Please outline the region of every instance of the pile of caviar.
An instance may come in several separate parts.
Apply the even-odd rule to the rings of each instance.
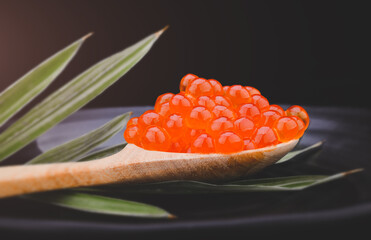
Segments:
[[[230,153],[265,147],[300,138],[308,126],[310,118],[304,108],[294,105],[285,110],[277,105],[270,105],[266,97],[262,96],[259,90],[253,87],[237,85],[229,86],[223,86],[217,80],[200,78],[193,74],[188,74],[180,81],[180,92],[176,94],[166,93],[159,96],[156,101],[154,109],[146,111],[139,117],[130,118],[123,137],[129,142],[147,150],[186,153]]]

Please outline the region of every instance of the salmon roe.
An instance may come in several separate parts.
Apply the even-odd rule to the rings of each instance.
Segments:
[[[134,117],[129,120],[123,136],[128,143],[134,144],[147,150],[183,153],[201,153],[205,154],[216,153],[225,154],[261,148],[278,144],[302,137],[310,122],[308,114],[305,109],[297,105],[292,106],[285,110],[278,105],[270,104],[267,98],[261,95],[260,91],[254,87],[238,85],[224,86],[217,80],[201,78],[193,74],[187,74],[181,80],[179,87],[180,93],[164,93],[156,99],[154,110],[148,110],[138,117]]]
[[[309,124],[310,120],[309,121],[309,116],[305,109],[300,106],[296,105],[289,107],[286,111],[286,115],[289,116],[296,116],[300,118],[305,124],[305,128],[307,128]]]
[[[181,80],[179,88],[181,92],[184,92],[185,91],[187,86],[188,86],[190,82],[199,77],[193,74],[188,74],[184,76]]]
[[[296,137],[298,133],[299,129],[298,130],[298,125],[295,119],[285,116],[280,118],[275,122],[275,123],[274,127],[276,131],[278,137],[281,142],[286,142]]]

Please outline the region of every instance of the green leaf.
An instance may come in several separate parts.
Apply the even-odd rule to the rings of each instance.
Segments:
[[[0,135],[0,161],[11,155],[29,143],[86,104],[105,90],[131,69],[137,62],[143,58],[165,29],[164,29],[149,36],[128,48],[96,64],[75,78],[37,105]]]
[[[44,89],[50,85],[53,81],[65,68],[78,51],[85,39],[91,35],[91,34],[85,36],[61,50],[31,70],[19,79],[0,94],[0,127],[8,120],[24,107],[33,99],[41,93]]]
[[[23,196],[26,198],[51,204],[73,209],[83,211],[95,213],[112,215],[125,216],[143,217],[150,218],[171,218],[175,217],[162,209],[151,205],[142,203],[124,200],[120,199],[89,194],[84,193],[72,192],[48,192],[44,193],[41,193]]]
[[[304,154],[311,152],[313,152],[319,150],[322,146],[324,142],[325,141],[320,141],[310,146],[300,150],[292,151],[288,153],[278,161],[275,163],[278,164],[291,160],[292,160],[301,155]]]
[[[76,161],[92,150],[97,146],[106,141],[119,132],[126,126],[126,124],[130,117],[131,113],[126,113],[115,118],[107,123],[92,131],[68,142],[51,149],[46,152],[27,162],[27,164],[56,163],[54,162],[69,162]]]
[[[78,161],[88,161],[102,158],[107,157],[116,153],[122,150],[127,144],[128,143],[122,143],[124,144],[120,144],[110,147],[97,151],[94,152],[82,158],[77,160]]]
[[[102,187],[84,188],[79,188],[79,190],[95,191],[99,192],[122,193],[149,194],[194,194],[221,193],[244,192],[257,192],[280,191],[296,191],[306,189],[306,188],[332,181],[363,170],[362,168],[327,176],[325,175],[311,175],[295,176],[271,178],[259,179],[252,179],[226,183],[227,184],[214,184],[203,182],[178,180],[180,181],[168,181],[155,183],[139,184],[124,184],[110,185]]]

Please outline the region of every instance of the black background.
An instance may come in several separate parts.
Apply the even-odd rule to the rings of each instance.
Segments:
[[[367,8],[356,1],[180,1],[167,0],[147,1],[142,0],[130,1],[92,1],[85,0],[63,1],[21,0],[15,1],[1,0],[0,8],[0,90],[4,89],[34,66],[60,49],[89,32],[93,30],[94,34],[85,44],[65,71],[33,104],[97,61],[134,43],[149,34],[169,24],[170,27],[144,59],[119,81],[86,107],[96,107],[144,105],[153,105],[156,96],[164,92],[177,92],[180,78],[187,73],[193,73],[202,77],[218,79],[223,85],[238,84],[255,86],[273,103],[334,106],[371,107],[371,103],[368,99],[369,90],[366,85],[369,78],[366,35],[369,31],[369,25]]]

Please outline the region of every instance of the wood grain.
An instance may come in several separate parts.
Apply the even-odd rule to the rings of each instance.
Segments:
[[[299,140],[292,140],[292,141],[274,146],[260,149],[251,150],[230,154],[197,154],[175,153],[152,151],[148,151],[131,144],[129,144],[121,151],[111,156],[97,160],[85,162],[77,162],[33,165],[9,166],[0,168],[0,198],[36,192],[76,187],[108,184],[122,182],[128,183],[151,182],[169,180],[210,180],[215,181],[220,180],[231,179],[252,174],[274,163],[294,148]]]

